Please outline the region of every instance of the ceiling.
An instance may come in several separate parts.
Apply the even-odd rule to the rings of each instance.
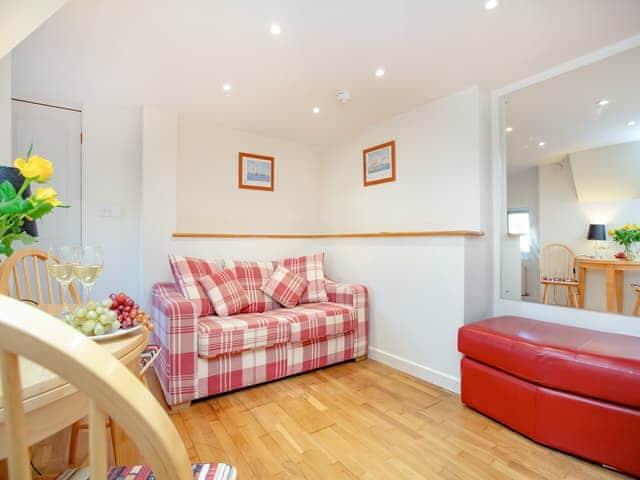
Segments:
[[[354,134],[368,125],[475,84],[491,89],[499,87],[640,32],[640,0],[501,0],[497,9],[486,11],[482,0],[112,0],[72,0],[14,50],[14,96],[70,106],[98,103],[173,105],[183,111],[205,112],[228,126],[322,146]],[[347,88],[354,99],[344,106],[335,99],[336,90]],[[272,21],[282,26],[282,34],[276,37],[268,33]],[[381,79],[373,75],[377,67],[384,67],[387,73]],[[230,93],[222,91],[224,81],[234,86]],[[311,114],[313,106],[321,107],[319,115]]]
[[[511,174],[525,168],[558,162],[570,153],[608,145],[640,140],[640,51],[639,47],[512,93],[504,99],[504,127],[514,128],[511,133],[503,133],[506,137],[508,170]],[[605,106],[597,105],[602,98],[610,102]],[[634,127],[627,124],[632,121],[636,121]],[[540,142],[546,143],[543,147],[538,146]]]

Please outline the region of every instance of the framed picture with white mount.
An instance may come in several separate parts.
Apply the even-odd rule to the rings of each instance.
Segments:
[[[388,142],[371,147],[363,150],[363,183],[365,187],[390,182],[396,181],[396,168],[395,141],[393,140]]]
[[[238,187],[241,189],[246,189],[272,191],[274,190],[274,173],[275,157],[260,155],[244,152],[240,152],[238,156]]]

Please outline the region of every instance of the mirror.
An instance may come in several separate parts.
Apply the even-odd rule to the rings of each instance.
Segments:
[[[506,203],[501,240],[501,296],[507,299],[544,303],[632,315],[640,310],[640,232],[640,217],[640,48],[635,48],[511,93],[501,98],[502,152],[506,162]]]

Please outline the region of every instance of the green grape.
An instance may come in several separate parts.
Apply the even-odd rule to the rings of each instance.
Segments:
[[[87,312],[86,318],[89,320],[95,320],[97,317],[98,316],[96,312],[92,310],[91,310]]]
[[[91,311],[95,311],[98,306],[97,302],[93,301],[89,301],[86,305],[87,310]]]
[[[112,300],[109,298],[107,298],[102,301],[102,306],[107,309],[109,309],[110,308],[112,304]]]
[[[80,308],[76,309],[74,313],[75,317],[80,318],[85,317],[87,312],[85,308],[79,307]]]
[[[108,315],[104,313],[100,315],[99,315],[98,319],[101,324],[103,325],[110,324],[112,321]]]
[[[103,325],[99,323],[97,323],[94,328],[93,331],[94,335],[104,335],[105,333],[105,329]]]
[[[99,315],[103,314],[107,311],[101,306],[98,306],[95,311]]]
[[[87,320],[82,324],[81,328],[84,333],[88,335],[92,333],[96,325],[96,324],[95,320]]]
[[[117,312],[113,310],[109,310],[107,313],[107,314],[112,322],[117,320]]]
[[[115,332],[116,331],[120,329],[120,322],[116,319],[111,325],[111,331]]]

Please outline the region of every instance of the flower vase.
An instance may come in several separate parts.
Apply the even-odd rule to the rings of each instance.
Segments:
[[[637,249],[636,244],[632,243],[624,246],[624,252],[627,259],[631,260],[635,260],[637,256]]]

